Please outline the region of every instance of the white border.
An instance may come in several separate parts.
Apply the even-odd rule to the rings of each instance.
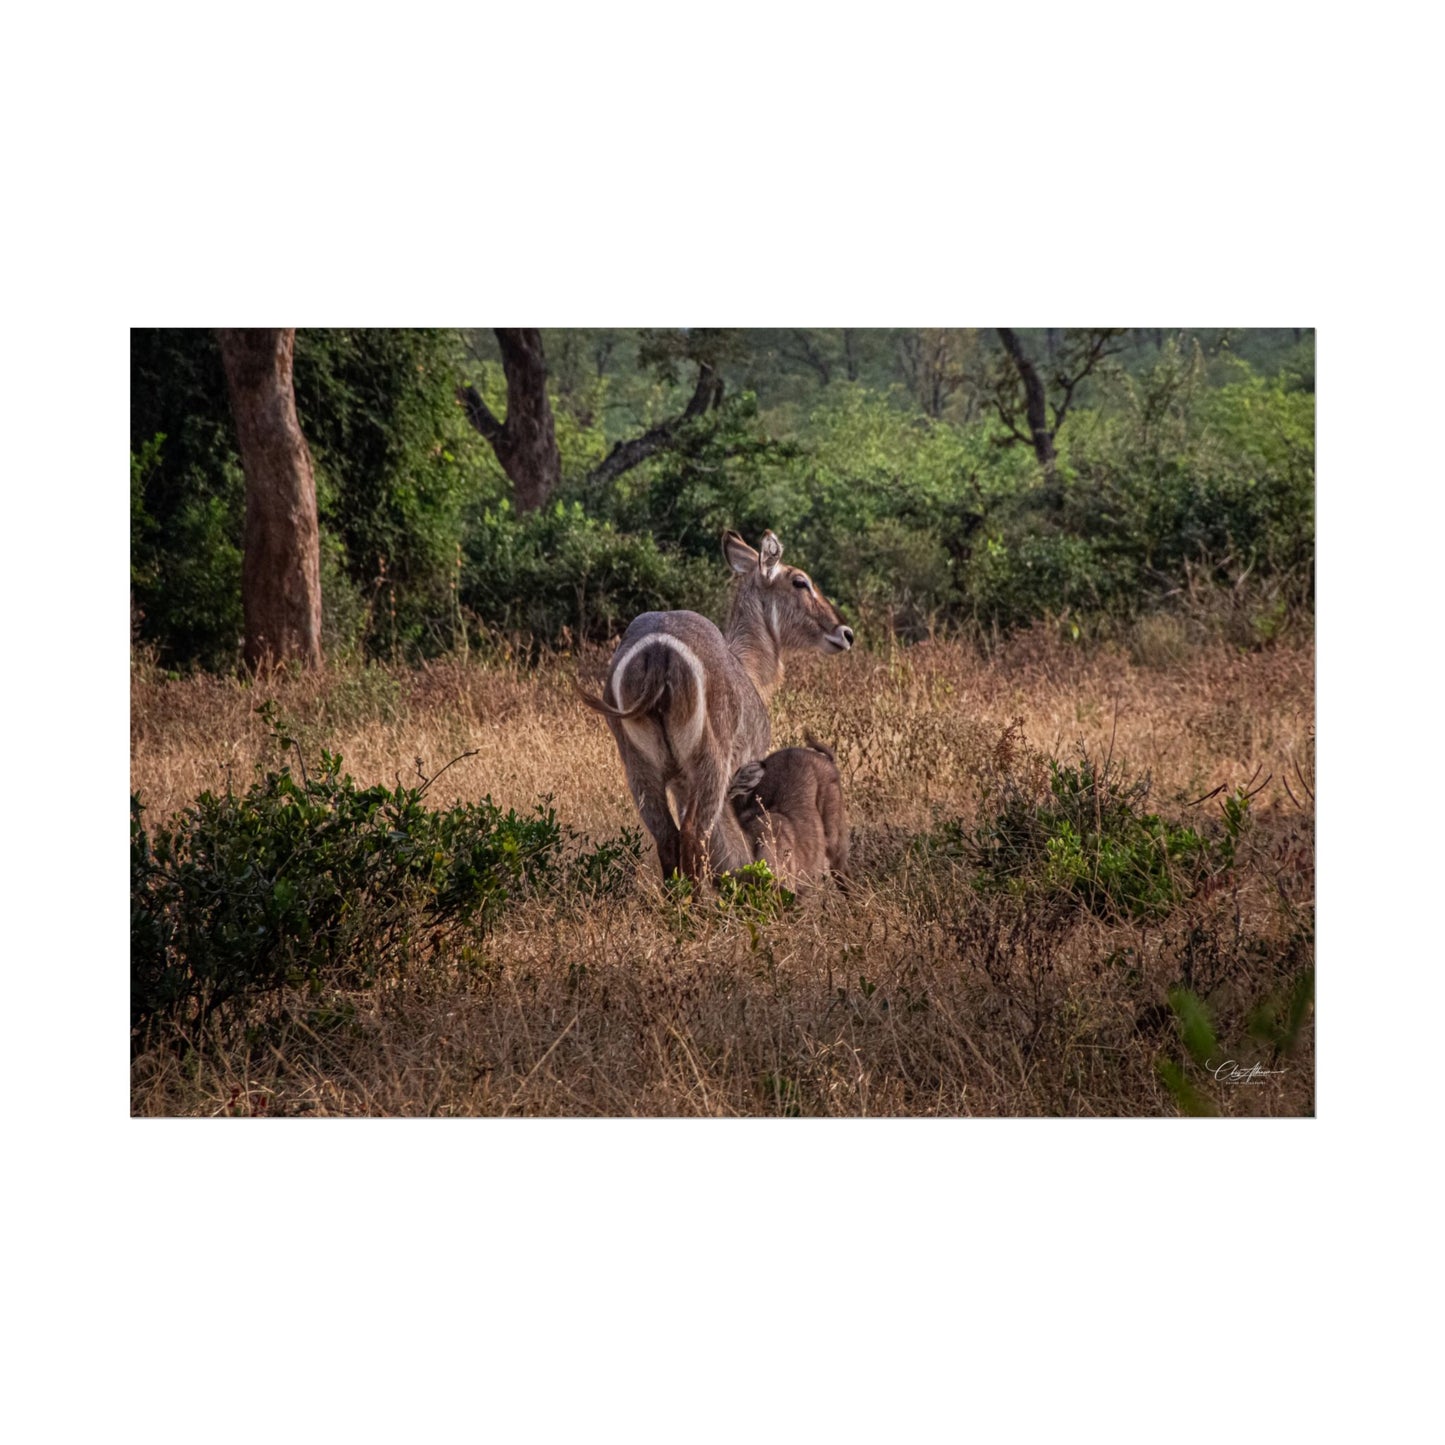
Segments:
[[[242,12],[146,5],[14,22],[9,358],[12,518],[10,1086],[15,1415],[53,1438],[87,1438],[125,1419],[200,1427],[209,1439],[387,1439],[461,1429],[506,1438],[905,1438],[940,1429],[1036,1439],[1077,1433],[1198,1439],[1408,1430],[1427,1375],[1412,1303],[1438,1262],[1423,1249],[1433,1040],[1439,949],[1421,903],[1433,894],[1436,457],[1434,391],[1433,75],[1414,7],[1379,4],[1366,16],[1287,4],[1037,6],[1026,12],[900,3],[869,12],[817,6],[414,7],[406,15],[259,2]],[[126,1118],[124,932],[126,328],[133,324],[674,323],[717,323],[1315,324],[1320,330],[1320,1121],[1288,1124],[334,1124],[243,1127]]]

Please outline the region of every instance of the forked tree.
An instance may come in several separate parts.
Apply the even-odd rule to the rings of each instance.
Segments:
[[[549,372],[542,333],[538,328],[497,328],[494,333],[500,350],[506,385],[506,415],[498,419],[474,385],[459,386],[456,396],[472,426],[489,443],[513,486],[513,502],[519,513],[534,510],[550,498],[561,480],[561,464],[549,391]],[[688,424],[717,409],[723,398],[722,360],[734,354],[735,338],[729,332],[697,329],[683,333],[645,333],[640,359],[665,379],[676,383],[684,366],[697,367],[692,394],[680,413],[655,424],[639,435],[617,442],[583,480],[588,488],[604,487],[649,458],[676,445]]]
[[[1124,328],[1065,329],[1060,337],[1049,336],[1049,358],[1042,368],[1030,357],[1013,328],[996,329],[1008,362],[993,372],[991,389],[994,408],[1008,431],[1007,443],[1027,443],[1033,450],[1056,502],[1060,499],[1054,481],[1057,454],[1056,437],[1067,416],[1077,388],[1108,359],[1123,350]]]

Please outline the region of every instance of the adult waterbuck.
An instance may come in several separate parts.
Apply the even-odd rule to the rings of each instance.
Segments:
[[[736,579],[726,630],[692,611],[646,612],[632,621],[614,655],[601,699],[581,693],[586,704],[603,715],[617,742],[630,791],[657,847],[664,880],[679,870],[691,880],[749,863],[753,852],[732,810],[724,807],[728,785],[740,764],[767,754],[772,736],[766,701],[784,677],[783,656],[788,651],[846,652],[853,645],[853,632],[803,571],[782,564],[782,546],[770,530],[756,552],[734,531],[723,535],[723,551]]]

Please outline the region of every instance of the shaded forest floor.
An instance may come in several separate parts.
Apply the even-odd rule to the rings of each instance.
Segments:
[[[366,989],[293,990],[224,1041],[162,1037],[133,1059],[131,1104],[136,1115],[1177,1115],[1311,1115],[1314,1095],[1312,1015],[1287,1045],[1269,1045],[1260,1027],[1313,969],[1313,648],[1194,648],[1154,666],[1030,633],[987,658],[945,643],[795,663],[772,707],[775,747],[801,741],[805,730],[836,746],[853,827],[854,889],[846,896],[828,884],[771,917],[719,907],[710,891],[684,904],[663,892],[650,843],[633,878],[607,897],[532,895],[509,906],[476,950],[440,949]],[[241,788],[278,754],[257,705],[272,698],[307,755],[329,747],[360,783],[409,781],[471,751],[437,780],[430,804],[490,797],[523,812],[550,794],[561,822],[594,839],[638,824],[610,734],[573,696],[572,682],[600,683],[605,653],[524,666],[509,660],[331,671],[318,678],[168,680],[141,662],[132,671],[132,784],[151,819],[163,819],[207,789]],[[1125,917],[1046,883],[990,887],[970,846],[1024,772],[1079,761],[1079,750],[1149,784],[1147,810],[1175,824],[1218,832],[1218,788],[1256,787],[1230,868],[1185,887],[1176,903],[1147,917]],[[1170,998],[1182,986],[1205,1005],[1220,1059],[1192,1058],[1187,1022]],[[1273,1070],[1244,1083],[1215,1076],[1214,1063]]]

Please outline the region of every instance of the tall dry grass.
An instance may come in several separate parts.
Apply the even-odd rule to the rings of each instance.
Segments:
[[[152,1048],[133,1063],[136,1114],[1172,1115],[1178,1110],[1156,1067],[1180,1051],[1166,990],[1182,977],[1210,996],[1225,1043],[1245,1065],[1263,1057],[1243,1028],[1249,1007],[1312,961],[1313,873],[1312,759],[1313,650],[1299,645],[1257,652],[1191,647],[1146,667],[1139,651],[1082,650],[1043,634],[1019,637],[989,657],[946,643],[796,663],[772,708],[777,746],[812,732],[836,746],[854,827],[854,891],[815,890],[771,923],[720,910],[706,897],[683,909],[661,890],[650,847],[634,884],[610,900],[530,898],[504,916],[477,959],[442,956],[367,991],[318,999],[300,994],[227,1045]],[[256,706],[273,698],[305,748],[333,748],[360,783],[404,781],[468,752],[433,788],[432,804],[483,796],[523,810],[550,793],[564,823],[596,837],[638,824],[610,734],[574,697],[572,680],[601,681],[603,653],[525,668],[512,661],[331,672],[316,678],[166,680],[138,663],[132,687],[132,786],[155,818],[274,759],[274,744]],[[1018,719],[1032,748],[1066,759],[1080,743],[1152,777],[1151,808],[1188,819],[1192,799],[1267,774],[1234,883],[1154,923],[1105,923],[1071,902],[979,893],[967,862],[928,846],[942,820],[978,821],[981,777]],[[1313,1111],[1313,1043],[1308,1038],[1263,1081],[1229,1087],[1201,1075],[1194,1082],[1219,1113],[1297,1115]]]

